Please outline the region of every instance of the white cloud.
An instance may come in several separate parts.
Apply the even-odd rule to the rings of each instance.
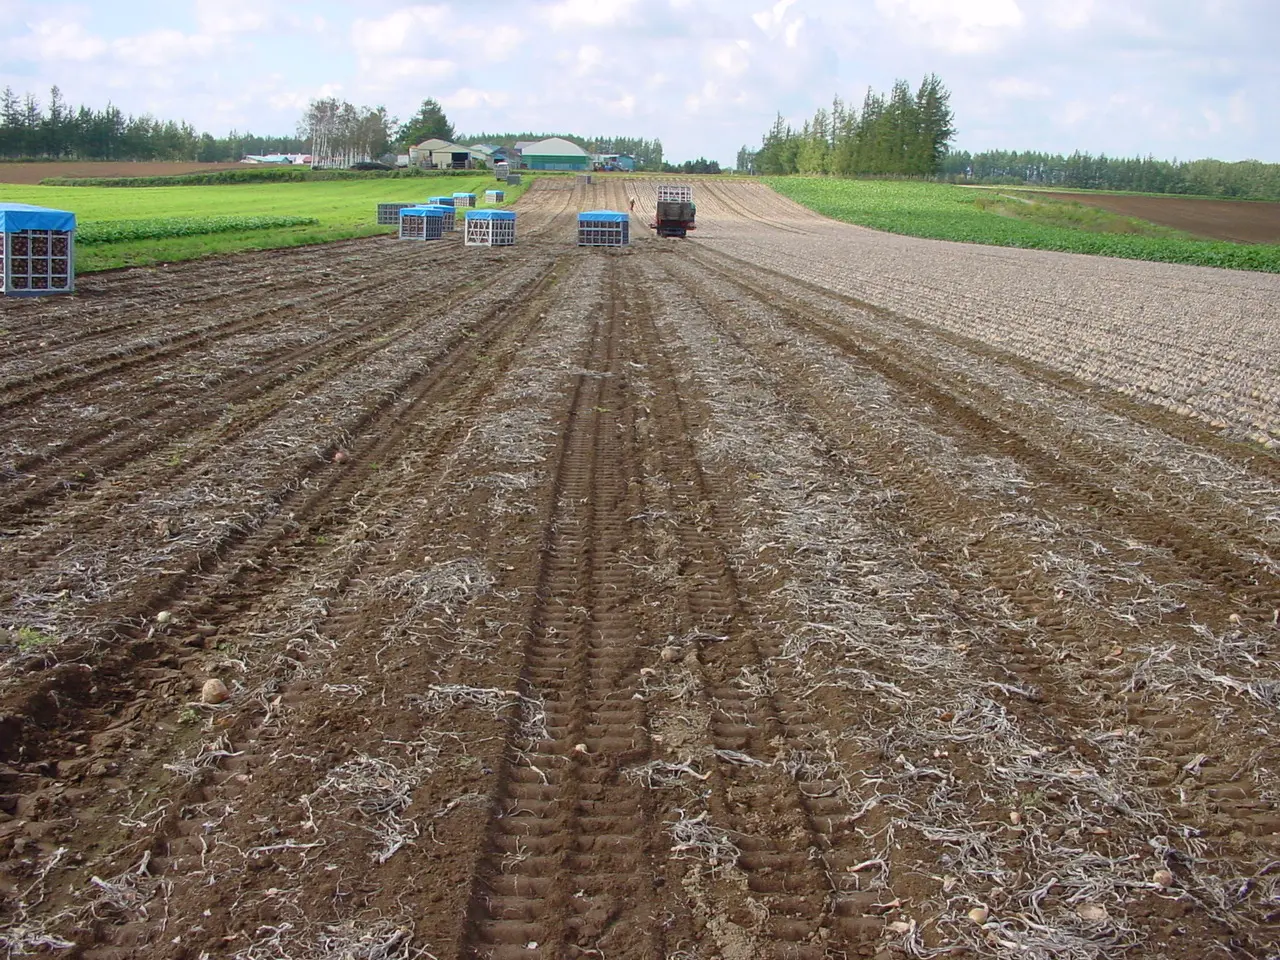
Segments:
[[[468,88],[462,88],[440,99],[441,105],[445,110],[474,110],[482,108],[496,109],[507,106],[511,101],[511,96],[503,91],[491,91]]]
[[[875,6],[884,18],[901,28],[909,37],[957,54],[969,54],[989,52],[999,48],[1010,33],[1022,27],[1025,18],[1017,0],[964,0],[875,0]]]
[[[987,87],[994,96],[1005,99],[1020,100],[1043,100],[1052,96],[1052,90],[1043,84],[1023,78],[1010,76],[997,79],[990,82]]]
[[[205,34],[224,35],[257,32],[265,29],[271,24],[271,13],[269,7],[261,0],[196,0],[195,17],[200,33]]]
[[[595,72],[605,63],[605,54],[603,49],[593,44],[579,46],[576,54],[573,71],[575,75],[582,77],[589,76]]]
[[[704,55],[704,61],[715,73],[730,78],[742,76],[750,67],[750,45],[745,41],[733,41],[709,44]]]
[[[89,61],[97,58],[108,50],[108,44],[103,38],[90,34],[80,22],[64,19],[35,21],[29,25],[29,33],[26,37],[13,39],[10,44],[14,54],[25,59],[41,61]]]
[[[1079,99],[1074,99],[1064,104],[1059,114],[1060,122],[1069,127],[1077,126],[1094,116],[1095,110],[1091,102]]]
[[[385,82],[409,80],[416,81],[428,80],[433,81],[447,79],[459,71],[457,62],[450,60],[413,57],[401,57],[386,61],[380,68],[380,79]]]
[[[399,9],[379,20],[356,19],[352,25],[351,32],[355,50],[360,57],[370,59],[412,49],[424,49],[423,44],[429,41],[436,47],[448,36],[442,32],[448,23],[449,7],[416,5]]]
[[[1070,2],[1050,2],[1044,6],[1044,16],[1051,26],[1060,30],[1078,30],[1092,23],[1096,15],[1096,7],[1095,0],[1070,0]]]
[[[628,20],[632,15],[639,0],[561,0],[546,9],[544,15],[554,30],[564,30],[584,27],[597,28],[616,26]]]
[[[489,29],[484,29],[482,37],[476,39],[483,44],[484,56],[488,59],[505,60],[518,50],[523,42],[525,34],[520,29],[506,24],[502,24]]]
[[[770,36],[776,36],[785,21],[788,10],[796,4],[797,0],[779,0],[771,8],[753,14],[751,18],[760,29]]]
[[[111,48],[114,55],[126,64],[144,67],[158,67],[184,63],[209,56],[217,44],[213,37],[197,34],[187,34],[171,29],[159,29],[142,35],[122,38],[112,42]]]

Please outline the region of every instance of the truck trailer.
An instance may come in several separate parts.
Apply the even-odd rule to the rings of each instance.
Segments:
[[[654,219],[650,226],[654,229],[659,237],[685,237],[689,231],[696,229],[696,207],[693,201],[693,187],[688,185],[658,185],[657,190],[657,201]]]

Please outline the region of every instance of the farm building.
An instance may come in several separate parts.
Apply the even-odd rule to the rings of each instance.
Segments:
[[[517,141],[508,153],[508,161],[512,170],[523,168],[527,166],[524,156],[524,151],[533,146],[540,141]]]
[[[17,203],[0,203],[0,294],[11,296],[33,296],[74,291],[74,236],[76,228],[76,215],[71,212]]]
[[[603,171],[615,171],[634,172],[636,168],[636,161],[632,155],[624,154],[597,154],[592,157],[592,169]]]
[[[261,165],[289,165],[293,164],[310,165],[312,161],[312,156],[308,154],[269,154],[267,155],[247,155],[243,157],[241,163]]]
[[[473,144],[470,148],[473,158],[478,162],[483,162],[492,169],[499,163],[510,163],[510,156],[515,152],[506,147],[483,144]]]
[[[474,167],[475,161],[470,148],[434,137],[410,148],[410,164],[436,169],[470,169]]]
[[[551,138],[528,145],[522,152],[524,166],[532,170],[546,170],[587,171],[591,169],[591,157],[585,150],[570,141],[559,138]]]

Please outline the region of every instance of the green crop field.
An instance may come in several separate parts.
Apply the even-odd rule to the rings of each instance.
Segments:
[[[483,207],[483,191],[499,186],[506,191],[506,203],[514,201],[533,179],[527,176],[522,186],[499,185],[491,174],[478,171],[474,177],[419,177],[288,183],[158,187],[73,187],[0,184],[0,202],[26,203],[72,211],[87,238],[77,251],[77,271],[82,272],[191,259],[212,254],[285,247],[394,232],[394,228],[375,224],[376,204],[383,202],[423,202],[430,196],[475,192]]]
[[[869,181],[792,176],[763,178],[767,184],[781,194],[825,216],[888,232],[935,239],[1257,271],[1280,272],[1280,245],[1244,244],[1161,235],[1168,232],[1152,224],[1149,233],[1112,233],[1078,226],[1037,222],[1010,215],[1009,205],[992,205],[986,193],[952,185],[925,182]]]

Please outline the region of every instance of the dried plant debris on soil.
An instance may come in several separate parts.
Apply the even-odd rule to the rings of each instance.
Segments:
[[[827,222],[750,183],[698,183],[698,236],[681,244],[645,236],[652,186],[615,178],[525,194],[520,247],[496,251],[374,240],[87,279],[78,297],[0,304],[0,944],[4,956],[312,958],[715,957],[1269,958],[1280,952],[1280,502],[1280,341],[1259,322],[1280,300],[1276,278],[907,240]],[[635,242],[625,251],[580,250],[573,243],[576,211],[622,206],[636,197]]]

